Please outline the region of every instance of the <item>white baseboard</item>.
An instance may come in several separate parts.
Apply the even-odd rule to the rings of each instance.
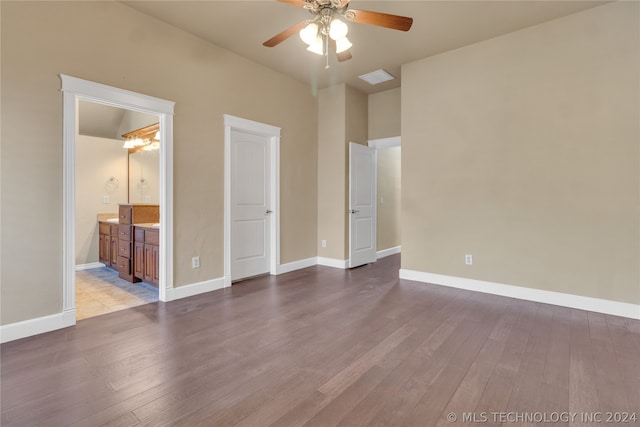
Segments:
[[[205,281],[187,285],[167,289],[167,302],[192,296],[220,289],[225,287],[225,279],[223,278],[214,279]]]
[[[395,247],[390,248],[382,250],[381,250],[376,253],[377,259],[379,259],[392,255],[396,254],[401,253],[401,246],[397,246]]]
[[[64,312],[23,321],[0,326],[0,342],[3,343],[43,333],[72,326],[76,324],[76,311],[73,309]]]
[[[277,267],[276,275],[282,274],[301,269],[317,265],[317,260],[316,256],[311,258],[305,259],[279,265]]]
[[[75,271],[80,271],[92,269],[105,267],[105,264],[104,264],[100,262],[92,262],[94,263],[80,264],[75,266]]]
[[[319,265],[325,266],[342,269],[346,269],[348,266],[349,260],[341,260],[329,258],[321,257],[317,257],[316,263]]]
[[[510,285],[436,274],[404,269],[400,269],[400,279],[409,280],[445,286],[525,300],[538,302],[595,312],[613,315],[640,320],[640,304],[633,304],[582,296]]]

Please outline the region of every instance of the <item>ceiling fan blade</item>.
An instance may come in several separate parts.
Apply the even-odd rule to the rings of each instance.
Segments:
[[[336,41],[330,38],[329,39],[332,49],[336,54],[336,55],[338,62],[343,62],[352,59],[352,54],[350,53],[350,49],[347,50],[340,53],[339,54],[336,50],[337,46]]]
[[[287,39],[301,30],[306,25],[306,21],[301,21],[301,22],[290,27],[281,32],[270,39],[264,42],[263,45],[267,47],[273,47],[277,45]]]
[[[349,18],[350,13],[344,16],[352,22],[378,26],[403,31],[408,31],[411,27],[413,22],[413,18],[383,13],[364,10],[359,10],[349,9],[347,12],[353,12],[354,17],[350,19]]]
[[[343,62],[352,59],[352,55],[349,49],[340,53],[336,53],[337,58],[338,62]]]
[[[289,4],[295,6],[300,7],[304,7],[304,6],[309,3],[303,0],[278,0],[278,1]]]

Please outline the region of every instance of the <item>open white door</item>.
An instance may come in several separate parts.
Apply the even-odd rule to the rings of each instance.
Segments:
[[[355,267],[376,261],[376,229],[377,225],[376,198],[376,168],[377,154],[376,149],[351,142],[349,146],[349,198],[350,202],[349,211],[349,268]]]
[[[270,201],[270,179],[269,138],[248,133],[231,131],[231,279],[236,280],[270,272],[270,221],[272,212],[269,205]]]

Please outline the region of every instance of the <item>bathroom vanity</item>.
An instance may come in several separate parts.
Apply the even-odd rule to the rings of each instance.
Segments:
[[[158,287],[159,277],[159,205],[145,204],[120,204],[117,218],[99,220],[99,260],[105,265],[118,271],[120,277],[131,282],[138,282],[142,280]]]

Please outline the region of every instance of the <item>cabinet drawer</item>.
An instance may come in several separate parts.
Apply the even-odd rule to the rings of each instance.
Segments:
[[[121,277],[122,276],[131,276],[132,271],[131,270],[131,260],[128,258],[120,256],[118,256],[117,263],[117,269]]]
[[[131,241],[131,229],[132,227],[128,225],[119,225],[118,231],[118,235],[119,239]]]
[[[133,239],[137,242],[144,242],[145,229],[139,227],[135,227],[135,239]]]
[[[118,255],[123,257],[130,258],[131,258],[131,242],[124,240],[119,240],[118,249]]]
[[[119,208],[119,222],[122,224],[131,224],[132,216],[132,211],[131,206],[125,205],[120,205]]]
[[[108,223],[103,222],[99,222],[99,234],[103,234],[108,235],[110,234],[110,224]]]
[[[145,230],[144,241],[146,243],[155,245],[159,245],[159,231],[151,230]]]

